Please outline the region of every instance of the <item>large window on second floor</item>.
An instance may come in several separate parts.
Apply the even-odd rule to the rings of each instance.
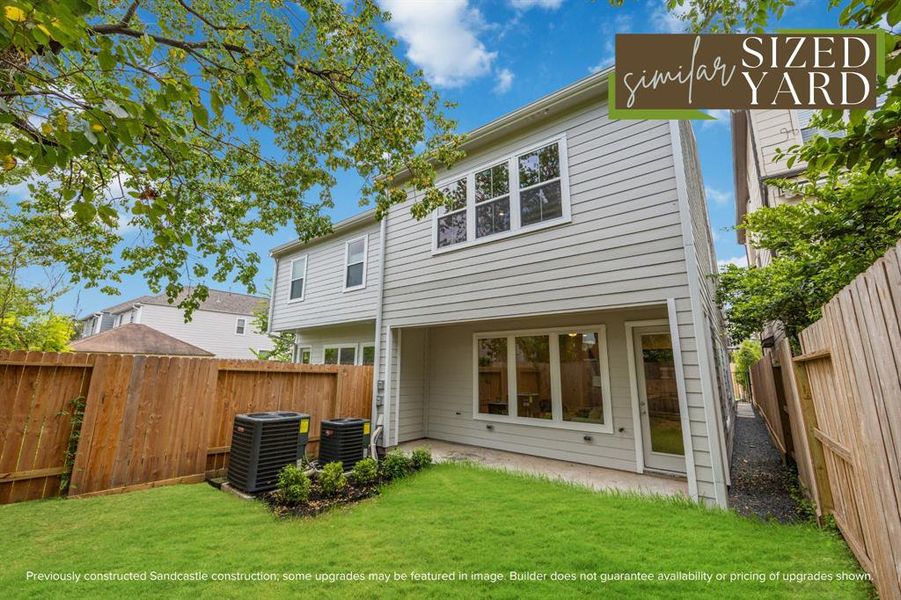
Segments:
[[[565,222],[570,219],[570,204],[567,175],[565,137],[521,149],[506,157],[474,169],[462,177],[439,184],[438,188],[447,199],[447,204],[436,212],[433,223],[433,252],[441,252]]]

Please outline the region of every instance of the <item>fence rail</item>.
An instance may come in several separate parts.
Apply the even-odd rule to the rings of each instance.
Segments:
[[[787,340],[752,367],[752,385],[756,403],[769,423],[776,420],[776,414],[787,413],[794,456],[801,481],[820,515],[832,514],[848,544],[863,567],[871,573],[881,598],[901,600],[901,243],[840,292],[823,309],[823,317],[800,334],[801,355],[793,356]],[[782,400],[775,406],[766,380],[773,378],[773,390],[783,389]]]
[[[309,455],[317,455],[320,420],[345,415],[369,417],[371,408],[372,366],[300,365],[260,361],[178,357],[0,351],[0,504],[60,495],[63,477],[69,477],[69,496],[85,496],[202,480],[205,474],[222,472],[227,465],[232,423],[235,413],[274,410],[302,411],[312,415]]]

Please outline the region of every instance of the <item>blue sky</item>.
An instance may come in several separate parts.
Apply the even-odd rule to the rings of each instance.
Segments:
[[[379,0],[395,16],[387,29],[399,40],[398,53],[425,72],[427,78],[444,98],[458,104],[450,113],[458,122],[463,133],[565,86],[612,62],[614,37],[617,32],[680,32],[682,24],[665,10],[664,0],[625,0],[624,7],[614,8],[604,0]],[[744,251],[735,241],[733,188],[729,123],[725,111],[715,111],[720,120],[694,123],[719,260],[743,260]],[[134,276],[119,286],[123,295],[111,298],[95,290],[72,290],[54,307],[61,312],[88,312],[148,292],[143,280]],[[836,28],[839,10],[828,11],[826,0],[798,0],[798,6],[788,10],[779,27]],[[335,221],[360,212],[357,197],[360,181],[352,174],[342,174],[333,195],[336,205],[330,214]],[[275,236],[258,236],[253,245],[263,256],[270,247],[296,237],[289,227]],[[263,263],[257,283],[261,290],[271,275],[271,262]],[[245,292],[242,285],[209,283],[213,287]]]

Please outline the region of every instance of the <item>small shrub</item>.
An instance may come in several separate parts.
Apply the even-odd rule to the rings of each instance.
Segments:
[[[353,468],[351,474],[353,481],[360,485],[367,485],[372,483],[378,478],[378,465],[374,458],[368,457],[357,462]]]
[[[413,467],[416,471],[427,467],[432,464],[432,455],[429,448],[417,448],[412,451],[410,459]]]
[[[342,490],[347,486],[347,478],[344,471],[342,462],[337,461],[326,464],[321,471],[318,479],[321,492],[325,496],[333,496]]]
[[[294,465],[287,465],[279,472],[278,483],[278,492],[283,500],[288,503],[297,504],[305,502],[309,499],[311,484],[310,478],[300,469]]]
[[[404,454],[401,450],[395,449],[388,453],[379,464],[379,468],[381,476],[387,480],[398,479],[404,477],[412,470],[412,464],[411,459]]]

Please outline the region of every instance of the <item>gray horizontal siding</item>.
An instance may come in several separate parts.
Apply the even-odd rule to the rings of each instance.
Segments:
[[[364,322],[352,323],[331,326],[301,329],[295,332],[296,344],[300,347],[309,347],[311,351],[311,364],[320,364],[324,363],[324,346],[358,345],[357,352],[361,352],[359,345],[366,344],[373,344],[375,339],[375,324],[373,320]]]
[[[379,223],[372,223],[334,237],[315,242],[278,259],[272,321],[273,331],[284,331],[314,326],[373,319],[376,314],[380,257]],[[343,292],[344,276],[345,242],[363,235],[368,235],[366,288],[347,292]],[[308,259],[304,298],[302,302],[289,302],[291,260],[305,255]]]
[[[470,157],[446,175],[451,177],[535,143],[566,133],[572,215],[572,223],[431,256],[432,219],[417,221],[409,215],[410,201],[392,208],[388,218],[384,310],[384,321],[398,325],[557,312],[617,305],[665,301],[667,295],[685,295],[686,280],[669,124],[644,121],[612,121],[606,118],[606,105],[601,103],[580,109],[556,122],[538,124],[535,128],[486,152]]]

